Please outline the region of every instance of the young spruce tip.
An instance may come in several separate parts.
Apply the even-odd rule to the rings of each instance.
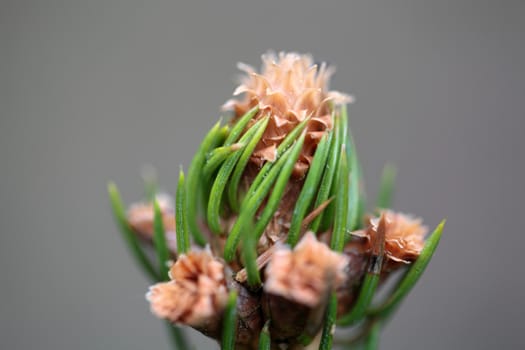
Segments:
[[[335,69],[325,63],[315,64],[310,56],[293,53],[268,53],[262,56],[262,71],[241,63],[237,66],[244,74],[231,99],[222,108],[231,118],[226,124],[216,123],[204,138],[185,174],[181,168],[175,199],[156,190],[157,186],[151,176],[146,179],[146,199],[125,209],[115,184],[108,185],[111,203],[117,223],[133,256],[153,283],[146,295],[153,315],[166,320],[175,349],[191,349],[180,326],[191,327],[218,341],[222,349],[288,349],[377,348],[380,330],[419,279],[439,243],[444,221],[429,235],[420,219],[390,210],[395,173],[391,167],[385,167],[377,202],[372,214],[366,214],[362,170],[348,125],[347,105],[353,102],[352,96],[329,90],[328,82]],[[375,297],[376,291],[395,271],[397,278],[380,297]]]

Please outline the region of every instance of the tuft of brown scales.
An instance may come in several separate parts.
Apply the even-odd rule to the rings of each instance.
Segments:
[[[276,148],[291,130],[298,124],[307,118],[311,118],[306,127],[307,132],[303,149],[295,166],[293,174],[297,179],[304,176],[310,165],[317,145],[324,134],[333,128],[333,123],[331,113],[331,104],[341,104],[351,102],[351,97],[336,91],[328,91],[329,80],[335,69],[324,62],[319,65],[314,63],[311,56],[294,53],[282,53],[277,54],[273,53],[268,53],[262,56],[263,64],[260,74],[250,66],[239,62],[238,66],[245,74],[241,79],[241,83],[234,92],[234,96],[245,95],[239,99],[231,99],[224,104],[223,109],[233,111],[233,124],[253,107],[258,106],[259,110],[249,126],[253,125],[259,119],[269,115],[270,119],[269,123],[251,158],[252,162],[260,167],[266,161],[274,161],[276,157]]]

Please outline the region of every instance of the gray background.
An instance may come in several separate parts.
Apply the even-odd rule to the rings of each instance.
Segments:
[[[396,209],[420,214],[433,227],[445,216],[448,220],[442,243],[424,278],[382,335],[383,349],[516,349],[525,347],[523,248],[524,159],[525,7],[522,1],[285,1],[184,3],[175,1],[3,1],[0,8],[0,256],[0,349],[168,349],[163,325],[150,314],[143,296],[148,285],[129,257],[112,222],[105,191],[107,180],[116,180],[127,202],[141,198],[140,167],[146,163],[156,166],[165,189],[174,191],[179,164],[187,165],[205,132],[218,117],[219,107],[233,92],[237,60],[259,66],[260,55],[268,49],[311,52],[316,59],[334,62],[339,68],[332,87],[356,95],[357,103],[350,108],[351,124],[363,162],[370,198],[374,198],[382,165],[389,160],[400,166]]]

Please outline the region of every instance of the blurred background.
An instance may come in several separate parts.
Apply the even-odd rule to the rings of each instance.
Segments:
[[[270,1],[191,1],[24,1],[2,1],[0,13],[0,264],[3,277],[0,283],[0,349],[169,349],[162,323],[151,315],[144,297],[148,284],[128,254],[113,222],[106,193],[106,182],[114,179],[128,203],[142,198],[141,167],[147,163],[157,168],[162,188],[174,193],[179,165],[187,165],[205,133],[218,118],[219,108],[236,86],[236,61],[260,66],[260,55],[268,49],[307,52],[338,67],[332,87],[355,95],[356,103],[350,107],[350,123],[364,166],[369,198],[374,200],[383,164],[393,161],[399,168],[395,209],[421,215],[432,228],[445,216],[448,220],[442,242],[426,273],[382,336],[382,349],[524,349],[525,345],[523,248],[525,233],[520,223],[525,195],[524,175],[525,5],[522,1]],[[196,349],[217,348],[192,334]]]

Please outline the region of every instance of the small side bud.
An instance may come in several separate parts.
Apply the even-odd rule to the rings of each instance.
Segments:
[[[130,226],[141,238],[152,241],[154,233],[154,207],[153,202],[139,202],[131,205],[128,210],[127,217]],[[168,194],[160,194],[155,196],[163,215],[163,223],[166,232],[175,232],[175,219],[173,199]]]
[[[220,261],[213,257],[208,250],[194,250],[185,255],[181,255],[170,270],[171,281],[157,284],[151,287],[147,295],[153,313],[160,318],[166,319],[173,323],[178,323],[188,325],[211,337],[217,337],[220,332],[220,324],[222,313],[226,304],[228,296],[224,271],[225,267]]]
[[[391,271],[405,264],[410,264],[418,258],[424,245],[424,238],[428,231],[427,227],[422,225],[422,220],[409,215],[388,210],[381,212],[385,217],[386,224],[385,237],[385,245],[384,254],[387,259],[383,267],[384,272]],[[368,242],[368,247],[370,250],[377,237],[380,217],[369,218],[368,226],[365,230],[353,232],[353,235],[365,238]]]
[[[344,271],[347,261],[344,255],[334,252],[325,244],[318,241],[313,233],[307,233],[297,245],[293,251],[283,245],[275,251],[266,269],[266,282],[264,286],[266,301],[266,313],[271,316],[270,332],[274,339],[291,342],[300,335],[314,336],[319,331],[330,292],[342,284],[345,278]]]

